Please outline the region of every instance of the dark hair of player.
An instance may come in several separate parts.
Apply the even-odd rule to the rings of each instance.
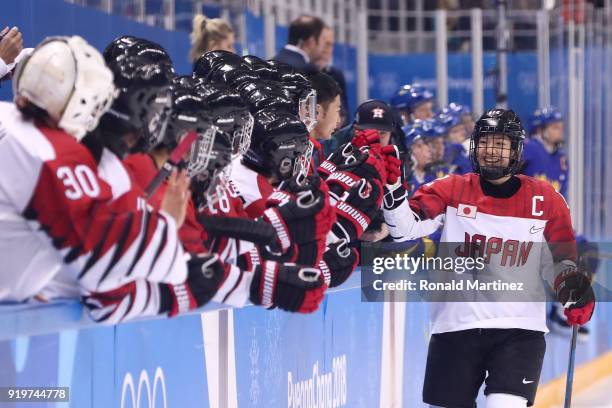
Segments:
[[[326,109],[332,101],[343,92],[337,82],[328,74],[321,72],[315,72],[309,76],[310,82],[317,94],[317,104],[321,105]]]

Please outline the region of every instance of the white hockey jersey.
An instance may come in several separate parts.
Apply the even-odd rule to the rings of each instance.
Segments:
[[[243,207],[247,214],[252,218],[256,218],[262,215],[265,209],[265,205],[267,198],[276,190],[264,176],[248,168],[241,162],[242,157],[237,155],[233,160],[229,179],[233,189],[243,202]]]
[[[547,183],[523,175],[517,176],[520,181],[519,189],[510,198],[499,198],[484,194],[478,174],[471,173],[464,175],[450,175],[422,186],[409,201],[393,211],[385,211],[385,218],[392,235],[412,239],[423,236],[418,218],[431,219],[441,216],[444,223],[441,238],[441,247],[447,243],[455,243],[454,255],[484,257],[492,277],[511,281],[517,277],[533,290],[538,282],[542,285],[539,266],[546,263],[542,257],[551,256],[550,249],[555,262],[576,260],[575,240],[568,207],[564,199]],[[483,301],[431,303],[432,333],[436,333],[481,328],[517,328],[547,332],[544,296],[535,298],[530,294],[523,299],[519,295],[516,301],[487,302]],[[470,254],[464,251],[471,246]]]
[[[0,257],[3,261],[0,267],[0,301],[23,301],[40,292],[63,267],[71,269],[84,289],[92,291],[109,290],[140,278],[155,282],[178,283],[185,281],[187,270],[184,255],[178,239],[174,220],[159,213],[153,213],[146,208],[121,207],[112,200],[114,190],[97,174],[97,165],[86,148],[61,130],[40,127],[23,120],[20,113],[12,103],[0,103],[0,231]]]

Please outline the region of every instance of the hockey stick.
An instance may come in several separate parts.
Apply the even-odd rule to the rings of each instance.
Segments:
[[[172,152],[168,160],[163,165],[155,177],[146,188],[145,193],[145,197],[148,199],[155,193],[161,184],[172,172],[179,164],[185,152],[190,148],[197,138],[197,134],[192,131],[185,136]]]
[[[572,389],[574,372],[575,358],[576,343],[578,331],[578,325],[574,325],[572,329],[572,333],[570,350],[568,368],[566,380],[566,388],[565,397],[564,408],[570,408],[571,403]]]

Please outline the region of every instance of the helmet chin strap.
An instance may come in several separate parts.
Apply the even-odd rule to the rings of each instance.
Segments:
[[[508,175],[505,168],[500,167],[496,166],[480,166],[480,173],[484,179],[490,181],[497,180]]]

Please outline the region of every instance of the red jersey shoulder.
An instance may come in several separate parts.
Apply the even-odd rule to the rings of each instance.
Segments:
[[[410,207],[421,217],[428,218],[434,218],[443,213],[449,204],[453,194],[453,190],[459,176],[453,175],[448,175],[423,185],[415,192],[409,202]]]
[[[473,173],[469,173],[461,175],[455,174],[450,174],[432,181],[421,186],[421,189],[432,189],[443,193],[446,195],[451,196],[456,195],[459,191],[472,186],[478,183],[478,175]]]
[[[71,136],[59,129],[52,129],[44,127],[39,127],[38,129],[45,137],[51,145],[55,153],[55,159],[51,160],[56,164],[61,165],[62,163],[68,165],[77,163],[86,165],[93,169],[97,167],[96,161],[87,148]]]
[[[90,200],[110,201],[113,197],[110,185],[98,176],[96,161],[87,148],[65,132],[59,130],[42,127],[38,129],[51,145],[55,153],[55,157],[44,162],[37,186],[37,193],[41,195],[41,199],[48,199],[53,196],[58,197],[56,192],[61,191],[68,202],[78,203]]]
[[[142,153],[138,153],[127,156],[123,161],[124,164],[132,176],[139,187],[144,190],[153,179],[158,171],[153,160],[149,155]]]

